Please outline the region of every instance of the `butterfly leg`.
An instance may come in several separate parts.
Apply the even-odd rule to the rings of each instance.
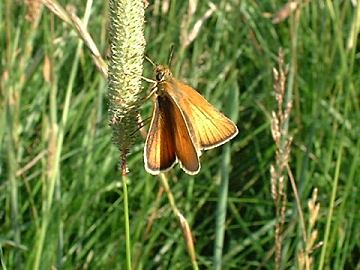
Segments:
[[[154,80],[150,79],[143,76],[141,76],[142,79],[147,82],[155,84],[157,82]]]
[[[146,100],[147,100],[153,96],[156,92],[158,90],[157,85],[154,85],[151,89],[150,93],[149,93],[145,99]]]

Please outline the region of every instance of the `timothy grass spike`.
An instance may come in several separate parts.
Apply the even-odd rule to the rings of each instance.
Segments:
[[[143,62],[145,43],[143,32],[144,22],[144,4],[142,0],[110,0],[109,4],[110,16],[109,36],[110,42],[110,51],[108,84],[109,90],[108,96],[109,98],[110,124],[113,129],[113,140],[120,150],[128,149],[133,140],[133,136],[132,132],[136,126],[138,110],[141,99],[140,95],[141,91],[141,78],[143,67]]]

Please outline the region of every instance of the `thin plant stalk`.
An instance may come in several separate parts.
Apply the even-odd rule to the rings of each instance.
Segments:
[[[224,238],[225,231],[226,211],[227,202],[228,194],[229,178],[229,174],[228,169],[230,161],[230,144],[224,145],[223,156],[222,168],[221,173],[221,182],[220,186],[217,206],[216,225],[216,234],[214,252],[214,270],[222,270],[222,258]]]
[[[162,173],[158,176],[160,176],[161,183],[168,197],[169,202],[172,210],[174,214],[178,219],[182,228],[183,232],[183,234],[187,247],[188,252],[190,256],[193,270],[198,270],[199,268],[197,263],[195,249],[191,230],[189,225],[187,221],[184,217],[179,210],[176,205],[175,199],[170,189],[166,175]]]
[[[327,251],[328,253],[327,247],[329,243],[329,241],[331,225],[334,213],[334,209],[336,197],[336,195],[338,191],[338,184],[339,180],[343,148],[342,142],[341,140],[340,144],[337,162],[336,163],[335,173],[333,183],[332,190],[329,207],[329,211],[327,215],[327,218],[325,230],[324,240],[321,252],[319,266],[318,270],[323,270],[326,259]]]
[[[217,205],[216,224],[215,246],[214,249],[214,269],[219,270],[223,268],[222,262],[223,260],[223,247],[225,231],[225,224],[227,211],[228,195],[230,167],[231,152],[231,148],[229,143],[223,146],[222,162],[221,167],[221,179]],[[227,102],[229,110],[228,112],[232,119],[236,122],[238,117],[239,99],[239,91],[238,87],[234,86],[233,87],[234,90],[228,92],[228,102]],[[237,76],[236,71],[233,76]]]
[[[126,260],[126,265],[128,270],[131,270],[131,249],[130,234],[129,215],[129,208],[128,197],[127,184],[129,180],[129,179],[126,173],[122,173],[123,196],[124,216],[125,234]]]

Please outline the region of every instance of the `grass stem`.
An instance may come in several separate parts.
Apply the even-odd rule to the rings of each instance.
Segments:
[[[122,174],[123,195],[124,205],[123,204],[124,209],[124,217],[125,233],[125,237],[126,257],[126,264],[127,270],[131,270],[131,247],[130,234],[129,215],[128,193],[127,187],[128,179],[129,181],[127,174]]]

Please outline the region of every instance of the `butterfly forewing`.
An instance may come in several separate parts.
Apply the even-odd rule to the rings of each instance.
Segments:
[[[204,150],[216,147],[226,142],[235,137],[238,132],[236,125],[213,106],[194,89],[173,78],[167,82],[165,87],[167,92],[176,103],[183,113],[185,120],[194,131],[199,150]]]
[[[156,98],[154,105],[152,120],[145,144],[144,153],[144,157],[145,167],[148,172],[155,175],[161,172],[170,169],[176,162],[175,146],[173,129],[168,127],[172,120],[170,108],[167,106],[167,102],[160,98]]]

